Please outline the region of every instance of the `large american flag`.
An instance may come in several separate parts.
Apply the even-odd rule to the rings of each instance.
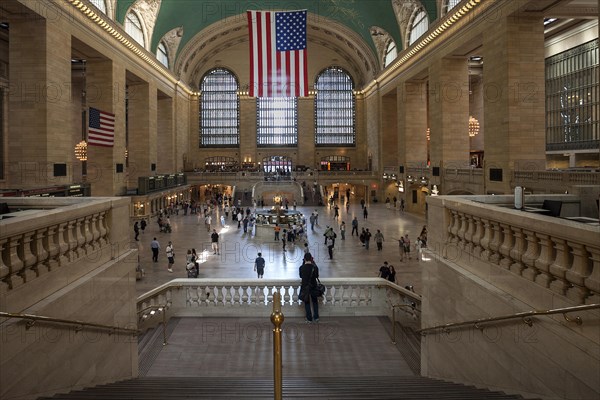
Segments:
[[[89,107],[88,144],[92,145],[109,147],[113,147],[114,143],[114,135],[115,115],[110,113]]]
[[[282,12],[266,11],[247,11],[248,24],[250,39],[250,72],[249,95],[259,97],[303,97],[308,96],[306,33],[307,10],[303,10]]]

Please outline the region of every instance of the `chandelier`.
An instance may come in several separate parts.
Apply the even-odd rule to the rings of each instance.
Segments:
[[[468,133],[470,137],[473,137],[479,133],[479,130],[480,126],[479,121],[472,116],[469,117],[469,122]]]
[[[78,160],[83,161],[87,161],[87,143],[84,139],[77,144],[75,146],[75,156]]]

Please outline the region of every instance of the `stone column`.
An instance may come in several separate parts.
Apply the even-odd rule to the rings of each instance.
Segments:
[[[155,85],[151,83],[135,81],[127,83],[128,93],[128,115],[129,171],[128,189],[138,188],[138,177],[151,176],[156,174],[157,153],[157,90]],[[154,164],[155,170],[151,170]]]
[[[427,98],[426,83],[415,81],[409,81],[401,84],[398,88],[398,127],[399,137],[398,141],[399,165],[406,167],[414,167],[423,168],[427,166],[427,139],[426,134],[428,126],[427,115]]]
[[[431,184],[437,184],[442,194],[448,193],[440,179],[443,174],[443,168],[466,168],[469,164],[469,137],[468,133],[469,103],[468,64],[466,59],[451,59],[445,58],[432,62],[429,71],[429,123],[431,140],[430,141],[430,158],[432,170]]]
[[[177,155],[175,146],[176,142],[174,134],[174,118],[173,99],[160,92],[157,101],[158,116],[157,121],[157,141],[159,150],[157,154],[157,173],[162,174],[173,173],[177,172],[176,165],[176,159]]]
[[[314,109],[315,99],[313,95],[309,97],[302,97],[298,98],[298,115],[303,116],[310,115],[312,118],[298,118],[298,138],[297,155],[293,160],[293,168],[297,165],[304,165],[313,169],[316,164],[320,162],[320,159],[315,159],[315,126]],[[256,149],[256,134],[250,136],[254,138],[254,141],[250,147],[252,149]],[[251,125],[255,127],[255,123]],[[242,153],[243,155],[247,153]],[[253,160],[257,161],[261,160]]]
[[[380,120],[381,128],[380,140],[381,158],[380,170],[383,171],[387,167],[397,167],[399,155],[402,151],[399,147],[398,104],[397,92],[392,92],[381,97],[381,116]]]
[[[108,147],[88,145],[87,180],[91,185],[91,192],[93,196],[109,196],[120,195],[126,193],[125,170],[125,150],[126,146],[125,133],[125,69],[117,65],[111,60],[89,60],[86,64],[85,80],[86,87],[87,116],[89,120],[89,107],[110,113],[115,114],[114,147]]]
[[[512,193],[510,183],[512,170],[545,170],[545,96],[544,29],[542,17],[532,17],[520,15],[499,18],[493,29],[486,30],[483,39],[483,49],[484,71],[483,75],[484,93],[484,121],[485,127],[484,160],[486,187],[487,193]]]
[[[67,29],[62,29],[58,23],[33,14],[23,14],[18,17],[10,17],[10,40],[8,44],[9,70],[10,79],[8,112],[10,116],[10,123],[8,127],[7,149],[9,171],[6,175],[8,187],[30,188],[68,184],[72,182],[72,173],[76,132],[80,127],[72,124],[71,79],[71,36]]]

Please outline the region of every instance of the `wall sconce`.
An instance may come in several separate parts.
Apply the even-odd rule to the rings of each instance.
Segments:
[[[414,176],[410,175],[409,174],[406,178],[406,179],[408,183],[412,183],[416,182],[416,178]]]
[[[402,180],[401,180],[397,182],[396,185],[398,189],[398,192],[403,193],[404,191],[404,184]]]
[[[419,182],[423,185],[428,185],[429,181],[428,177],[422,176],[419,178]]]
[[[389,177],[387,173],[383,173],[383,179],[385,180],[389,179]]]

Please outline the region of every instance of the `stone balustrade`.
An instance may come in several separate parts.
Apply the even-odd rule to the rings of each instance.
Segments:
[[[600,227],[559,218],[539,215],[492,204],[485,204],[473,201],[468,197],[463,198],[442,196],[428,199],[431,215],[428,223],[439,222],[439,228],[430,233],[433,239],[432,244],[444,258],[452,258],[454,262],[460,265],[475,265],[473,258],[509,271],[571,300],[578,304],[598,303],[600,299]]]
[[[94,264],[114,258],[128,250],[128,236],[123,236],[118,239],[111,230],[115,201],[127,214],[128,199],[91,199],[85,198],[55,199],[28,198],[24,199],[11,198],[6,200],[10,208],[29,210],[11,218],[0,220],[0,291],[10,291],[41,276],[81,261]],[[127,234],[130,225],[124,223],[123,230]]]
[[[158,318],[153,323],[146,320],[144,311],[162,306],[166,307],[168,317],[199,316],[222,316],[239,317],[268,315],[274,294],[277,290],[281,295],[282,311],[286,317],[304,317],[304,308],[299,298],[300,280],[238,279],[176,279],[139,297],[137,305],[142,321],[139,328],[148,328],[161,322]],[[380,278],[325,278],[320,281],[327,287],[325,295],[320,300],[319,315],[324,316],[343,316],[372,315],[391,316],[392,305],[403,304],[407,307],[399,307],[397,315],[413,325],[420,326],[420,296],[397,285]]]

